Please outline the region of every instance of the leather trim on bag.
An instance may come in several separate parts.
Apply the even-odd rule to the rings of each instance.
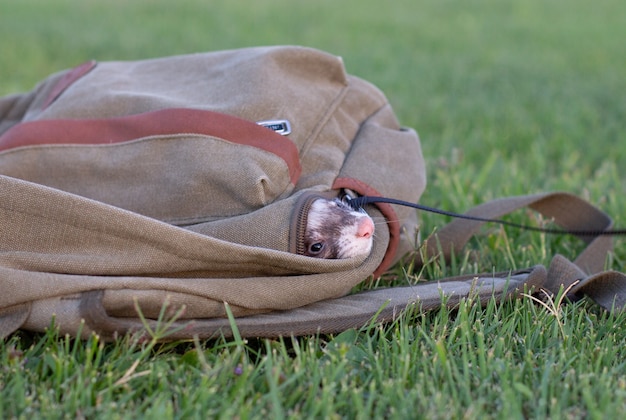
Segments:
[[[41,109],[45,109],[49,106],[70,86],[75,82],[93,69],[97,64],[96,60],[91,60],[80,65],[66,72],[63,76],[52,89],[46,98]]]
[[[386,203],[375,203],[376,206],[386,219],[390,235],[389,242],[385,255],[378,268],[374,271],[373,276],[378,277],[391,266],[399,245],[400,237],[400,223],[397,215],[392,206]],[[336,179],[332,186],[333,189],[349,189],[354,191],[361,195],[376,196],[383,196],[376,189],[357,179],[345,177]]]
[[[173,108],[122,117],[103,119],[63,119],[30,121],[15,125],[0,137],[0,151],[26,146],[60,144],[76,144],[97,145],[119,143],[156,135],[182,134],[186,133],[212,136],[238,144],[252,146],[271,153],[283,159],[287,165],[291,182],[295,185],[301,172],[298,149],[293,142],[270,129],[260,126],[255,123],[233,116],[211,111],[192,109]]]

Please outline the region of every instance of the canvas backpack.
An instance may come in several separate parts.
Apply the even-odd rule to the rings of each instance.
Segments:
[[[241,49],[128,62],[90,62],[47,77],[30,92],[0,98],[0,335],[5,336],[19,328],[42,332],[54,321],[61,332],[85,337],[94,332],[107,339],[153,325],[176,313],[169,338],[232,336],[235,325],[242,336],[270,337],[335,332],[368,324],[373,317],[384,322],[398,316],[408,305],[433,310],[445,302],[451,305],[472,294],[483,300],[514,296],[531,287],[553,290],[574,284],[572,294],[587,294],[608,309],[625,305],[620,273],[601,272],[612,240],[600,234],[582,237],[589,245],[573,263],[558,255],[549,270],[540,266],[514,272],[440,280],[413,286],[384,288],[351,294],[357,284],[379,276],[403,257],[420,264],[423,257],[459,251],[481,222],[456,220],[424,244],[419,242],[417,211],[385,202],[365,207],[377,223],[372,250],[368,256],[342,259],[319,259],[302,255],[303,231],[310,202],[320,197],[359,196],[386,196],[417,203],[426,186],[425,165],[416,131],[400,126],[385,96],[374,85],[346,73],[341,58],[309,48],[282,46]],[[476,208],[469,213],[495,218],[521,207],[535,208],[568,229],[605,231],[611,228],[610,218],[586,202],[566,193],[505,198]]]

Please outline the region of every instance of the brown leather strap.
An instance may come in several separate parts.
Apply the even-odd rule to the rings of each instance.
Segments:
[[[612,221],[609,216],[584,200],[567,193],[546,193],[537,195],[516,196],[499,199],[479,205],[469,210],[466,214],[486,218],[495,219],[519,209],[527,207],[535,210],[549,218],[553,218],[557,224],[568,230],[606,231],[612,227]],[[456,219],[437,232],[435,236],[426,240],[425,255],[430,258],[441,251],[447,260],[453,252],[458,254],[468,241],[484,223],[479,221]],[[575,261],[576,265],[589,274],[601,271],[604,267],[606,256],[612,249],[612,238],[608,236],[597,236],[593,237],[581,237],[588,245]],[[420,265],[424,264],[419,254],[415,261]]]
[[[546,283],[544,288],[554,294],[558,293],[560,288],[569,289],[569,297],[577,296],[578,297],[587,296],[603,308],[609,311],[626,309],[626,274],[614,271],[605,271],[593,274],[588,276],[574,263],[562,256],[556,255],[551,262]]]
[[[0,151],[26,146],[58,144],[110,144],[130,141],[149,136],[185,133],[200,134],[217,137],[234,143],[252,146],[276,155],[285,161],[288,166],[292,184],[296,184],[301,172],[298,147],[285,137],[269,129],[252,122],[233,116],[212,111],[193,109],[171,108],[115,118],[93,119],[57,119],[29,121],[17,124],[0,136]]]
[[[335,299],[325,300],[290,310],[237,318],[236,327],[242,337],[277,337],[337,333],[352,328],[360,328],[373,321],[389,323],[411,306],[423,312],[440,308],[443,302],[452,307],[470,296],[484,304],[494,296],[500,299],[516,296],[526,288],[538,287],[545,282],[546,270],[539,266],[511,274],[507,272],[480,277],[466,276],[451,278],[444,281],[423,283],[414,286],[386,288],[363,292]],[[120,334],[144,330],[144,325],[137,319],[110,317],[101,303],[105,291],[83,292],[80,307],[81,314],[89,328],[96,329],[102,338],[111,339]],[[220,336],[230,337],[234,334],[229,320],[225,318],[212,318],[174,321],[164,340],[185,339],[195,335],[201,338],[212,338]],[[152,330],[157,329],[156,321],[150,320],[149,325]]]
[[[586,295],[607,310],[626,310],[626,274],[612,271],[603,271],[606,263],[606,259],[613,246],[612,237],[599,235],[594,237],[580,237],[587,243],[586,247],[573,262],[562,256],[558,255],[553,258],[545,282],[541,287],[553,294],[558,293],[561,287],[569,289],[569,297]],[[523,207],[529,207],[554,220],[558,224],[567,230],[605,231],[611,229],[613,223],[610,217],[586,201],[566,193],[548,193],[504,198],[485,203],[470,210],[466,214],[488,218],[497,218]],[[425,255],[431,257],[441,251],[447,260],[453,251],[457,254],[483,223],[469,220],[456,219],[438,231],[436,235],[427,241]],[[417,263],[422,264],[421,256],[417,256]]]

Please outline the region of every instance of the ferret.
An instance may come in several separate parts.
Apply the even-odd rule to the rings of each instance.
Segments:
[[[368,255],[372,248],[374,229],[374,221],[363,211],[357,211],[339,199],[330,200],[321,198],[313,201],[308,214],[305,235],[305,251],[304,255],[318,258],[333,259],[351,258]]]

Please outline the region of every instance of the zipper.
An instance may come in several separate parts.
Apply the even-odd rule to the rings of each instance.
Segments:
[[[305,246],[305,234],[308,218],[308,214],[313,202],[318,199],[332,199],[337,197],[336,192],[321,193],[317,192],[313,192],[309,193],[305,193],[296,201],[294,210],[292,213],[290,225],[290,231],[289,252],[299,255],[304,255],[306,251]]]

